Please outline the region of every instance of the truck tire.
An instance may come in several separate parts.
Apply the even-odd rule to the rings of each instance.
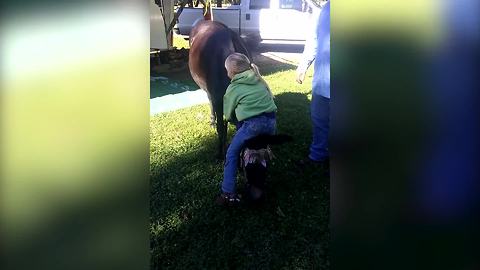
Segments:
[[[258,48],[261,41],[260,37],[251,35],[249,36],[242,37],[242,38],[246,45],[248,50],[251,51],[256,51]]]

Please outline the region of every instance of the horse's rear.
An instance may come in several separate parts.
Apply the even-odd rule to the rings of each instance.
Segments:
[[[200,21],[192,30],[190,34],[189,68],[192,76],[197,85],[206,91],[211,104],[212,122],[215,121],[219,140],[218,157],[223,158],[226,151],[226,142],[227,124],[223,119],[223,97],[230,82],[224,65],[226,57],[234,52],[239,52],[245,54],[250,58],[250,56],[245,46],[237,34],[219,22],[211,21]]]

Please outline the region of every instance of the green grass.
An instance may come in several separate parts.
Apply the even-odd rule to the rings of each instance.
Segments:
[[[302,170],[295,165],[295,161],[306,156],[311,138],[309,107],[311,88],[311,69],[306,84],[299,85],[294,82],[295,73],[291,66],[278,64],[275,71],[272,66],[266,68],[269,75],[265,77],[276,97],[275,101],[278,107],[278,132],[293,135],[294,142],[272,148],[276,156],[268,176],[268,195],[265,205],[256,209],[247,208],[225,209],[214,205],[214,198],[219,192],[223,169],[222,164],[214,159],[217,144],[215,130],[209,126],[209,105],[197,106],[154,116],[151,120],[151,146],[150,150],[151,172],[151,218],[150,223],[152,268],[159,269],[329,269],[329,229],[329,182],[318,169],[310,168]],[[239,177],[238,188],[242,188],[245,179]],[[229,138],[233,133],[234,127],[229,126]]]

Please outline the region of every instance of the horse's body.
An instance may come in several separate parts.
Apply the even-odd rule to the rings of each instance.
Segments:
[[[215,122],[219,140],[219,147],[218,152],[219,158],[224,158],[226,150],[226,142],[227,124],[223,119],[223,97],[230,82],[224,64],[226,59],[231,53],[238,52],[245,54],[251,59],[246,47],[237,34],[223,24],[215,21],[201,21],[191,30],[190,37],[189,67],[192,77],[199,87],[206,91],[211,104],[212,124]]]

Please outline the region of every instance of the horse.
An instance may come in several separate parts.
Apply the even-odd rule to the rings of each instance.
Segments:
[[[216,127],[218,138],[218,151],[217,155],[218,159],[225,159],[226,147],[227,124],[223,117],[223,97],[230,82],[225,67],[225,61],[228,56],[235,52],[243,53],[251,60],[251,56],[246,46],[237,33],[230,29],[225,25],[216,21],[205,20],[198,23],[193,27],[190,33],[189,40],[190,47],[189,54],[189,69],[193,79],[201,89],[205,90],[210,101],[211,115],[211,125]]]

